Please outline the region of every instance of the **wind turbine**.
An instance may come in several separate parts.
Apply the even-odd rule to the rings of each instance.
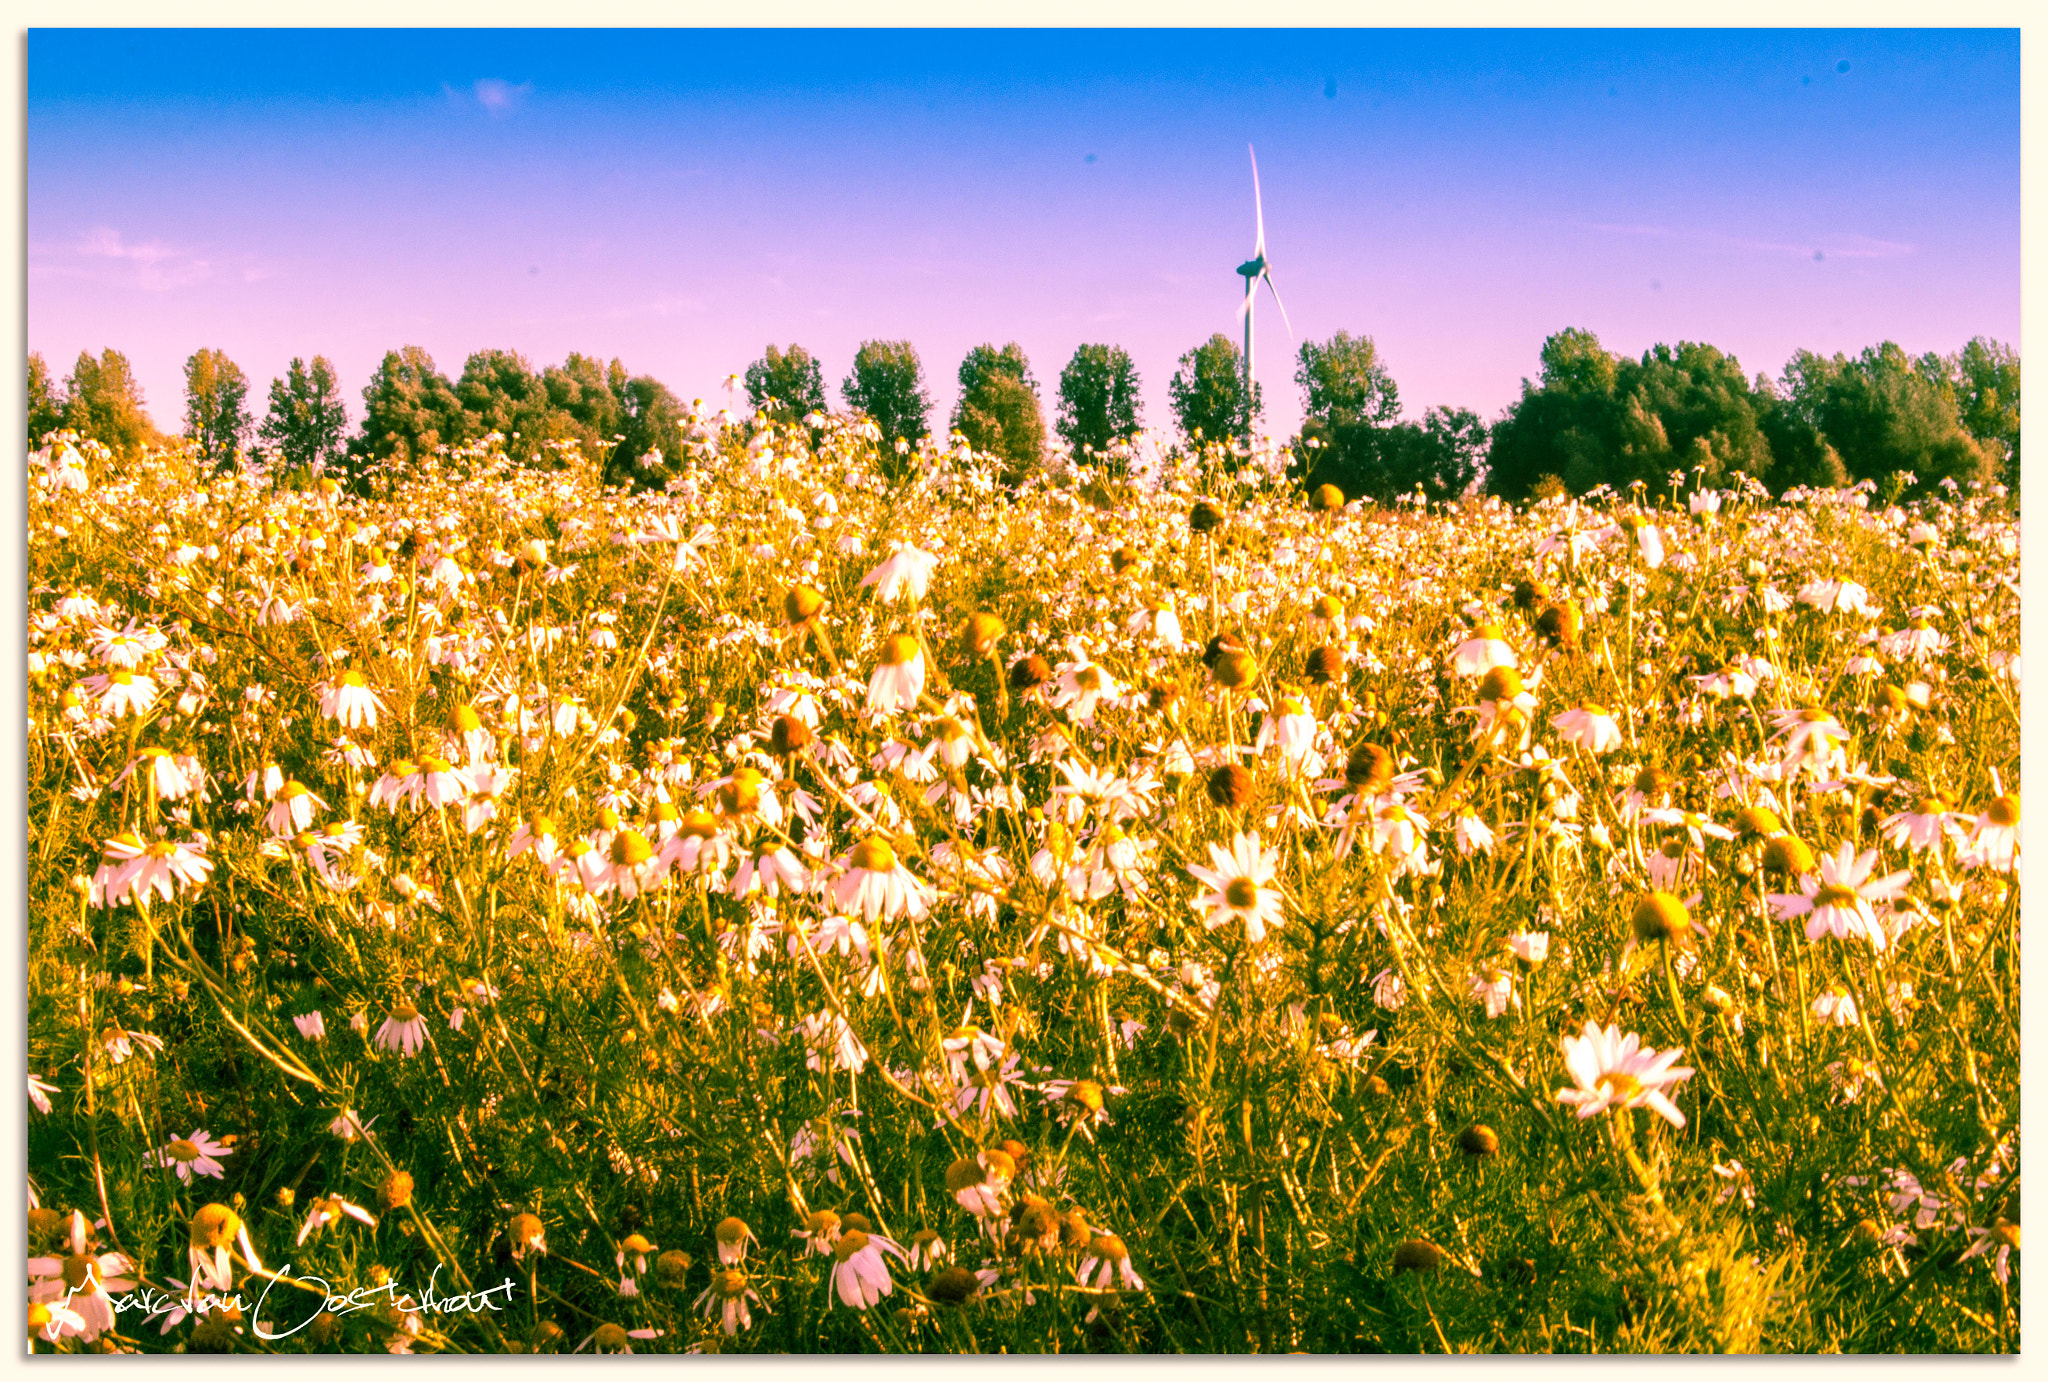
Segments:
[[[1245,279],[1245,297],[1240,310],[1245,325],[1245,376],[1248,396],[1253,386],[1254,304],[1257,284],[1262,278],[1273,296],[1291,340],[1291,324],[1270,273],[1270,266],[1265,251],[1262,204],[1257,171],[1255,150],[1249,146],[1254,187],[1256,230],[1256,240],[1253,258],[1238,266],[1236,273]]]

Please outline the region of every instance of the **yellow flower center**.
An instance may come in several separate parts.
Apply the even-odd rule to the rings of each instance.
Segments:
[[[1599,1083],[1599,1088],[1607,1092],[1615,1099],[1625,1102],[1640,1093],[1643,1087],[1638,1079],[1625,1071],[1609,1071],[1602,1074]]]
[[[2016,826],[2020,819],[2020,794],[2016,792],[1995,798],[1987,810],[1987,818],[1995,825],[2008,828]]]
[[[896,634],[883,641],[881,661],[884,665],[898,666],[911,663],[922,654],[917,638],[904,634]]]
[[[852,852],[850,862],[853,868],[885,873],[896,866],[895,852],[889,842],[878,836],[872,836],[856,846]]]
[[[234,1239],[241,1227],[239,1216],[225,1205],[210,1204],[201,1208],[188,1224],[191,1246],[199,1248],[210,1248],[222,1246]]]
[[[347,687],[360,688],[367,686],[366,679],[361,672],[351,669],[344,672],[340,679],[340,684]]]
[[[411,1003],[402,1000],[390,1007],[389,1015],[392,1020],[402,1024],[413,1022],[417,1019],[419,1015],[417,1007]]]
[[[1834,885],[1827,885],[1820,888],[1814,899],[1814,907],[1854,908],[1860,899],[1852,889]]]
[[[171,1157],[181,1162],[189,1163],[197,1161],[201,1155],[200,1149],[194,1141],[182,1138],[173,1140],[166,1149]]]
[[[616,835],[611,844],[610,856],[613,863],[626,867],[636,867],[647,862],[653,855],[652,847],[643,835],[633,830],[623,830]]]
[[[1256,905],[1259,894],[1258,884],[1248,878],[1240,877],[1231,880],[1224,890],[1224,899],[1229,906],[1236,909],[1248,909]]]

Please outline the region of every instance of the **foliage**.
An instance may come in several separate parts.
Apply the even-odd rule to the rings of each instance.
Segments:
[[[959,393],[950,427],[966,438],[971,448],[1006,458],[1008,477],[1014,481],[1043,458],[1045,432],[1037,385],[1021,347],[1013,341],[998,349],[990,343],[977,346],[964,358],[958,372]]]
[[[258,434],[263,442],[276,452],[286,472],[308,475],[341,464],[346,455],[347,412],[331,362],[325,356],[315,356],[310,365],[294,356],[284,377],[271,381],[267,414]]]
[[[893,458],[897,440],[913,448],[929,434],[930,399],[925,386],[920,359],[909,341],[863,340],[855,356],[851,371],[842,384],[842,394],[848,407],[872,420],[881,434],[886,457]],[[885,459],[884,467],[894,476],[901,467],[894,459]]]
[[[189,357],[185,365],[186,399],[184,435],[198,445],[201,455],[219,467],[233,465],[246,448],[255,424],[246,407],[248,383],[245,373],[222,351],[203,348]]]
[[[1228,336],[1218,333],[1180,357],[1176,373],[1168,385],[1171,405],[1183,437],[1190,439],[1246,439],[1263,411],[1261,391],[1257,385],[1247,386],[1242,352]]]
[[[1978,440],[1964,427],[1948,363],[1933,355],[1914,359],[1895,343],[1885,342],[1852,359],[1840,353],[1829,359],[1802,349],[1787,366],[1780,388],[1792,417],[1836,450],[1850,480],[1883,480],[1902,472],[1913,474],[1923,488],[1951,478],[1959,483],[1995,479],[2004,457],[1997,442]]]
[[[2006,457],[2000,479],[2017,494],[2020,482],[2020,361],[2016,349],[1981,336],[1972,339],[1949,365],[1956,387],[1960,421],[1976,440],[2000,445]]]
[[[1333,422],[1311,417],[1305,424],[1297,451],[1297,473],[1308,490],[1332,483],[1349,499],[1366,498],[1383,504],[1420,490],[1429,500],[1444,501],[1464,495],[1484,474],[1489,435],[1487,425],[1470,409],[1439,407],[1428,408],[1421,423],[1397,422],[1378,425],[1352,415]]]
[[[125,355],[109,347],[96,359],[88,352],[81,352],[63,387],[62,426],[88,438],[104,443],[118,454],[127,454],[157,439],[157,431],[144,409],[144,397]]]
[[[438,447],[459,445],[471,436],[469,420],[451,382],[437,370],[430,355],[418,346],[409,346],[385,354],[372,378],[363,391],[364,413],[360,431],[349,443],[349,461],[353,473],[359,477],[373,462],[395,462],[400,468],[429,459]]]
[[[1701,342],[1654,346],[1638,359],[1620,359],[1605,353],[1592,333],[1574,328],[1552,336],[1544,344],[1540,385],[1524,381],[1522,397],[1495,426],[1488,460],[1490,492],[1513,498],[1527,498],[1540,478],[1554,475],[1572,493],[1584,493],[1604,484],[1621,492],[1638,483],[1668,491],[1675,472],[1690,475],[1686,483],[1726,487],[1749,475],[1779,491],[1814,474],[1816,447],[1806,447],[1781,470],[1764,420],[1776,404],[1770,393],[1750,382],[1735,359]]]
[[[28,355],[26,388],[27,440],[30,450],[38,449],[46,436],[64,425],[64,397],[62,388],[53,380],[46,362],[40,353],[32,352]]]
[[[800,345],[793,343],[785,353],[771,343],[765,348],[764,355],[745,370],[745,384],[750,402],[757,410],[779,414],[784,422],[826,412],[827,403],[821,364]]]
[[[1295,382],[1303,389],[1305,415],[1336,424],[1362,422],[1380,427],[1398,420],[1401,410],[1397,387],[1370,337],[1355,337],[1341,329],[1327,342],[1304,341],[1299,348]]]
[[[1092,453],[1099,459],[1104,458],[1114,442],[1129,438],[1143,428],[1139,378],[1130,355],[1123,348],[1104,344],[1081,344],[1061,373],[1056,431],[1078,458]]]

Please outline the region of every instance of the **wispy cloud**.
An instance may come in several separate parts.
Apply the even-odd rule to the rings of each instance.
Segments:
[[[1611,234],[1682,241],[1743,251],[1814,259],[1888,259],[1904,257],[1917,252],[1915,245],[1853,233],[1831,235],[1803,244],[1754,239],[1709,229],[1630,223],[1577,222],[1578,228]]]
[[[533,89],[531,82],[515,85],[500,78],[481,78],[463,90],[445,83],[442,89],[452,105],[463,107],[476,106],[493,118],[504,118],[517,112]]]
[[[131,241],[113,226],[94,226],[74,241],[56,246],[31,246],[29,269],[30,277],[87,279],[152,291],[166,291],[189,286],[213,277],[221,266],[212,257],[155,240]],[[244,282],[269,275],[261,266],[245,265],[240,270]]]

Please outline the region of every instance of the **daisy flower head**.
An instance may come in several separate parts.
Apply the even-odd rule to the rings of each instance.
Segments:
[[[386,713],[386,709],[361,672],[351,668],[332,681],[319,687],[319,708],[322,716],[339,722],[344,729],[377,728],[379,714]]]
[[[98,698],[100,713],[117,718],[131,714],[142,715],[155,703],[159,693],[158,684],[150,675],[125,668],[117,668],[107,673],[90,676],[83,681],[84,688]]]
[[[215,1203],[203,1206],[194,1214],[188,1225],[188,1261],[194,1284],[203,1289],[229,1290],[232,1286],[230,1247],[231,1243],[252,1267],[260,1270],[246,1228],[238,1214],[227,1206]]]
[[[870,926],[879,918],[893,920],[906,915],[914,920],[926,914],[930,904],[930,888],[909,872],[899,861],[893,844],[878,833],[863,841],[839,861],[842,872],[832,883],[837,907],[846,913],[860,912]]]
[[[752,1321],[749,1306],[760,1302],[758,1294],[750,1288],[745,1270],[728,1266],[712,1272],[712,1283],[696,1300],[696,1309],[707,1318],[719,1318],[723,1334],[733,1338],[740,1330],[750,1328]]]
[[[1247,939],[1254,944],[1264,939],[1268,925],[1279,925],[1283,919],[1281,893],[1272,883],[1275,873],[1275,857],[1262,849],[1258,834],[1238,834],[1228,850],[1211,841],[1207,846],[1211,866],[1187,865],[1187,871],[1210,891],[1197,895],[1192,904],[1205,914],[1206,925],[1212,930],[1238,918],[1244,922]]]
[[[265,825],[274,834],[280,836],[292,836],[309,829],[316,813],[327,809],[327,804],[302,783],[295,779],[286,782],[273,800],[270,810],[265,814]]]
[[[397,1053],[402,1057],[409,1057],[418,1052],[426,1043],[426,1024],[417,1006],[408,1000],[401,999],[390,1006],[386,1019],[380,1026],[373,1040],[375,1047]]]
[[[758,1242],[748,1225],[736,1216],[727,1216],[714,1227],[714,1240],[718,1259],[721,1266],[732,1266],[745,1260],[749,1246]]]
[[[913,707],[923,692],[926,679],[926,669],[922,647],[917,638],[907,634],[896,634],[884,639],[879,661],[870,679],[867,702],[869,708],[887,714]]]
[[[883,1253],[884,1240],[858,1228],[849,1228],[838,1237],[831,1249],[834,1260],[831,1278],[833,1288],[839,1299],[850,1308],[865,1310],[877,1303],[880,1298],[893,1293],[893,1285]]]
[[[1779,920],[1806,916],[1805,934],[1810,943],[1830,934],[1840,940],[1864,939],[1876,950],[1886,949],[1888,935],[1869,905],[1875,901],[1891,901],[1903,896],[1913,877],[1908,869],[1873,878],[1879,855],[1875,848],[1857,855],[1851,842],[1844,841],[1833,854],[1819,856],[1818,875],[1800,876],[1798,893],[1768,896]]]
[[[1455,648],[1449,660],[1452,670],[1462,676],[1473,678],[1482,677],[1497,666],[1517,667],[1517,657],[1513,649],[1505,640],[1500,625],[1488,623],[1477,626],[1468,638]]]
[[[181,892],[193,892],[205,883],[214,865],[203,853],[205,840],[198,838],[182,843],[162,839],[145,846],[130,832],[106,841],[106,860],[94,881],[100,884],[104,905],[112,906],[127,898],[139,905],[146,905],[154,893],[168,904]]]
[[[144,1156],[144,1164],[174,1170],[181,1182],[189,1183],[194,1176],[224,1178],[224,1169],[218,1158],[232,1154],[232,1149],[213,1140],[207,1131],[199,1130],[183,1138],[178,1138]]]
[[[303,1245],[308,1237],[321,1232],[344,1217],[351,1218],[371,1228],[376,1226],[377,1220],[370,1212],[338,1195],[326,1197],[316,1197],[309,1205],[307,1217],[302,1223],[295,1245]]]
[[[865,575],[859,583],[860,588],[874,587],[878,601],[885,603],[891,602],[906,591],[914,601],[923,599],[933,570],[940,557],[908,544],[897,545],[890,556]]]
[[[1973,821],[1965,848],[1958,860],[1967,867],[1988,867],[1997,872],[2010,873],[2016,869],[2018,853],[2017,827],[2020,819],[2021,798],[2018,791],[1997,795],[1983,813]],[[1999,786],[1994,779],[1994,790]]]
[[[1078,1284],[1104,1289],[1114,1286],[1142,1292],[1146,1285],[1134,1269],[1128,1248],[1121,1238],[1111,1233],[1094,1236],[1076,1271]]]
[[[84,1214],[74,1210],[68,1222],[68,1252],[60,1256],[40,1256],[27,1259],[27,1272],[34,1284],[31,1288],[31,1302],[53,1307],[41,1328],[51,1338],[71,1333],[88,1342],[115,1328],[116,1312],[111,1296],[135,1291],[134,1264],[121,1253],[95,1253]]]
[[[1092,723],[1098,703],[1104,699],[1115,700],[1122,690],[1115,678],[1098,664],[1084,661],[1076,664],[1064,665],[1057,679],[1051,701],[1054,707],[1067,710],[1070,717],[1078,724]]]
[[[1551,724],[1568,744],[1594,754],[1605,754],[1621,746],[1624,740],[1618,725],[1606,708],[1587,702],[1551,718]]]
[[[944,1177],[947,1188],[962,1208],[984,1221],[991,1221],[1004,1212],[1003,1199],[1017,1172],[1016,1160],[1001,1148],[990,1148],[970,1157],[961,1157],[949,1164]]]
[[[1616,1024],[1603,1028],[1589,1018],[1581,1036],[1564,1038],[1562,1045],[1566,1067],[1576,1082],[1575,1087],[1558,1090],[1558,1101],[1576,1107],[1581,1120],[1615,1108],[1631,1109],[1645,1105],[1677,1127],[1684,1127],[1686,1118],[1664,1091],[1691,1076],[1695,1070],[1675,1064],[1683,1052],[1678,1047],[1661,1053],[1642,1046],[1639,1035],[1631,1032],[1624,1037]]]

